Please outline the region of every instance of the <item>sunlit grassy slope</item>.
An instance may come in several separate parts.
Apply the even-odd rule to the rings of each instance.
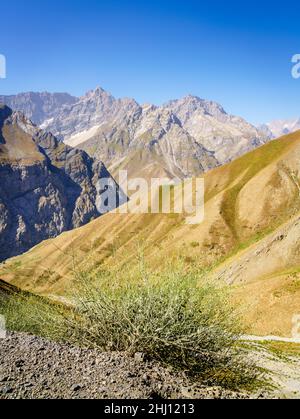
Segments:
[[[166,261],[179,258],[190,268],[196,265],[204,268],[207,276],[218,280],[220,284],[230,284],[236,300],[243,303],[245,319],[251,322],[250,333],[291,335],[292,316],[300,310],[300,255],[299,251],[300,199],[300,174],[298,166],[300,155],[300,131],[271,142],[224,166],[213,170],[204,175],[206,190],[205,221],[198,225],[187,225],[184,215],[173,214],[167,215],[162,214],[128,215],[110,213],[77,230],[65,233],[55,239],[43,242],[26,254],[10,260],[0,267],[0,278],[26,289],[45,294],[65,295],[71,283],[74,267],[93,271],[111,265],[130,266],[138,263],[137,255],[142,253],[148,266],[159,269]]]

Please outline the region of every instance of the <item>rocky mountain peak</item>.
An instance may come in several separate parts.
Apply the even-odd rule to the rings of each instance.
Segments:
[[[79,99],[79,101],[84,100],[106,100],[108,99],[113,102],[116,100],[111,94],[100,87],[95,87],[97,88],[89,91]]]
[[[126,158],[129,164],[128,153],[132,153],[136,146],[139,151],[142,143],[146,148],[148,144],[162,144],[162,140],[167,134],[169,147],[158,151],[168,163],[168,167],[175,162],[172,146],[176,141],[179,155],[180,145],[186,149],[192,140],[214,154],[219,163],[224,163],[266,142],[269,137],[241,118],[227,114],[221,105],[213,101],[209,101],[190,94],[180,99],[173,100],[160,107],[150,104],[140,106],[134,99],[128,98],[117,99],[100,87],[97,87],[72,103],[57,107],[55,114],[49,112],[42,125],[43,129],[51,132],[71,146],[79,146],[94,156],[99,157],[111,167],[115,167]],[[136,167],[135,162],[131,164]],[[167,171],[172,172],[169,167]]]
[[[173,110],[173,112],[179,116],[183,123],[187,122],[188,119],[192,118],[195,113],[198,113],[210,115],[214,117],[219,118],[227,115],[227,114],[221,105],[215,102],[202,99],[197,96],[187,95],[185,97],[167,102],[164,106],[165,108]]]
[[[140,106],[136,100],[134,99],[125,97],[125,98],[118,99],[118,104],[119,102],[120,107],[124,107],[126,109],[133,109],[140,108]]]

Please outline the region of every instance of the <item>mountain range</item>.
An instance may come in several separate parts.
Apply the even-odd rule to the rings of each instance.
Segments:
[[[300,153],[300,132],[270,142],[225,165],[215,168],[204,175],[206,188],[204,223],[197,225],[186,225],[184,214],[120,214],[113,212],[105,215],[80,228],[67,232],[52,240],[44,241],[26,254],[10,260],[0,267],[0,275],[4,280],[22,288],[46,295],[63,296],[72,284],[74,259],[79,269],[95,272],[100,268],[118,265],[122,269],[137,263],[137,248],[142,247],[146,265],[158,270],[165,262],[180,259],[187,269],[195,264],[205,273],[205,278],[214,280],[220,285],[231,289],[232,297],[241,304],[243,315],[251,333],[259,335],[291,336],[293,316],[299,313],[300,299],[300,174],[298,169]]]
[[[0,103],[4,103],[12,109],[22,112],[26,117],[38,125],[42,124],[45,120],[51,116],[56,114],[57,110],[61,107],[65,105],[70,105],[77,102],[77,98],[70,95],[66,93],[56,93],[52,94],[45,92],[40,93],[30,92],[25,93],[21,93],[16,95],[6,96],[0,95]]]
[[[63,93],[23,93],[13,96],[0,96],[7,106],[1,106],[1,133],[2,143],[0,153],[1,187],[0,191],[1,207],[1,243],[9,244],[1,247],[0,261],[22,253],[41,241],[56,236],[64,231],[78,227],[101,215],[97,209],[100,192],[96,190],[99,179],[116,175],[119,169],[126,169],[131,177],[181,179],[199,175],[267,141],[267,137],[241,118],[229,115],[219,104],[192,96],[169,102],[160,107],[152,105],[140,105],[133,99],[116,99],[100,87],[79,98]],[[120,204],[127,199],[119,189]]]
[[[45,130],[51,132],[71,147],[78,147],[104,162],[113,175],[120,169],[128,170],[129,176],[164,177],[171,179],[181,179],[198,175],[210,169],[233,159],[268,141],[268,135],[239,117],[227,114],[220,104],[190,95],[179,100],[173,100],[161,106],[149,104],[140,105],[133,99],[117,99],[99,87],[78,99],[68,94],[28,93],[12,96],[3,96],[2,100],[9,106],[22,112]]]
[[[300,173],[298,167],[300,152],[300,133],[296,132],[271,140],[279,134],[297,130],[299,121],[281,121],[256,128],[241,118],[230,115],[217,103],[190,96],[171,101],[159,107],[149,104],[140,105],[133,99],[116,99],[99,87],[79,99],[66,94],[30,93],[2,98],[16,110],[0,105],[0,261],[7,260],[0,267],[0,275],[3,280],[21,288],[43,295],[62,298],[71,285],[75,260],[78,268],[96,273],[98,269],[117,265],[122,269],[137,264],[137,248],[142,246],[145,263],[158,270],[166,261],[181,260],[187,267],[197,264],[208,278],[232,290],[232,297],[244,307],[244,316],[252,334],[291,336],[292,317],[298,313],[300,301],[300,248],[299,237],[300,215]],[[163,177],[180,180],[203,174],[205,185],[205,221],[198,225],[187,225],[185,214],[121,214],[117,210],[104,215],[99,210],[102,192],[98,185],[105,176],[111,179],[118,193],[117,206],[127,202],[127,198],[113,179],[119,168],[128,169],[130,176],[145,177]],[[175,182],[173,198],[179,197],[180,182]]]
[[[20,112],[14,112],[6,106],[0,104],[0,261],[26,251],[41,241],[58,235],[64,231],[81,226],[101,215],[99,210],[102,192],[99,181],[105,178],[111,179],[118,194],[117,204],[127,202],[126,197],[112,178],[103,163],[88,156],[85,152],[66,146],[52,135],[38,128]]]
[[[133,99],[116,99],[99,87],[78,99],[67,94],[29,93],[4,98],[16,111],[4,105],[0,106],[0,260],[29,251],[5,262],[0,268],[1,278],[18,287],[42,294],[63,297],[71,283],[74,259],[80,268],[95,271],[101,266],[117,264],[121,267],[135,265],[138,242],[143,244],[143,252],[147,263],[157,270],[167,260],[179,257],[187,265],[197,263],[210,279],[232,289],[233,298],[239,301],[245,309],[244,318],[249,323],[251,333],[290,336],[292,319],[300,304],[299,271],[300,179],[298,165],[300,153],[300,136],[298,131],[272,141],[274,136],[299,129],[299,121],[281,121],[256,128],[241,118],[230,115],[217,103],[190,96],[158,106],[148,104],[140,105]],[[102,177],[110,177],[118,191],[117,206],[127,202],[127,198],[114,181],[114,175],[120,168],[128,170],[131,176],[146,177],[189,178],[203,174],[205,183],[205,218],[203,223],[192,226],[185,224],[185,214],[100,214],[97,204],[102,192],[97,186]]]

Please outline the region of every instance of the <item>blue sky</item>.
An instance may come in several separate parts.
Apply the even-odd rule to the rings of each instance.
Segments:
[[[11,2],[3,2],[0,9],[1,19],[0,53],[7,57],[7,79],[0,79],[0,94],[11,94],[23,91],[66,91],[78,96],[99,85],[118,97],[125,96],[134,97],[140,102],[150,102],[158,104],[190,93],[220,102],[228,112],[240,115],[255,123],[264,122],[273,119],[300,116],[299,96],[300,88],[300,79],[296,80],[291,77],[291,57],[300,51],[299,2],[288,1],[276,7],[276,2],[256,1],[247,2],[235,1],[204,1],[154,0],[148,1],[122,0],[51,0],[15,0]]]

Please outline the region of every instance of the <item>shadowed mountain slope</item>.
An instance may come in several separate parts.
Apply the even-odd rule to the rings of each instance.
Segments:
[[[0,104],[0,260],[23,253],[41,241],[58,235],[64,231],[81,226],[102,214],[98,210],[97,202],[101,199],[101,191],[98,187],[99,179],[111,177],[103,163],[89,157],[85,152],[67,147],[53,136],[40,130],[28,120],[20,112],[13,112],[7,107]],[[123,204],[126,200],[123,193],[119,192],[119,199]]]

